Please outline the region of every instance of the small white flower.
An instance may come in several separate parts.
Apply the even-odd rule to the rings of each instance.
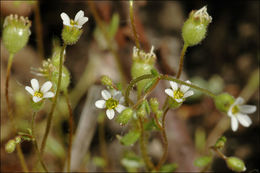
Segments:
[[[249,127],[252,123],[251,119],[250,118],[247,114],[250,114],[255,112],[256,110],[256,106],[252,105],[241,105],[244,103],[244,99],[242,97],[238,97],[235,101],[230,107],[227,114],[231,119],[231,127],[233,131],[235,131],[239,128],[238,127],[239,122],[242,126],[247,127]]]
[[[54,97],[54,93],[48,90],[50,90],[52,86],[52,83],[49,81],[45,82],[40,89],[39,84],[39,83],[37,79],[32,79],[31,82],[31,86],[33,87],[26,86],[25,89],[34,97],[32,98],[35,103],[39,102],[40,101],[45,98],[50,98]]]
[[[79,29],[88,21],[88,17],[84,17],[84,13],[81,9],[75,16],[74,20],[70,19],[68,15],[66,13],[62,12],[61,15],[60,15],[63,21],[63,24],[67,26],[79,28]]]
[[[165,89],[165,93],[171,97],[177,102],[180,103],[184,101],[185,99],[186,98],[194,94],[194,92],[188,89],[191,87],[184,85],[180,85],[180,88],[176,82],[170,81],[170,84],[172,89]],[[186,81],[186,83],[191,83],[190,81]]]
[[[95,102],[95,106],[100,109],[102,109],[106,108],[106,114],[109,119],[113,119],[115,114],[115,110],[119,113],[121,113],[125,108],[126,107],[122,105],[124,102],[124,97],[123,97],[121,92],[120,91],[112,90],[110,94],[110,92],[106,90],[102,90],[101,93],[101,94],[104,99],[105,100],[99,100]]]
[[[210,24],[212,20],[212,17],[208,15],[210,14],[207,13],[207,6],[205,6],[195,12],[194,15],[194,17],[199,18],[202,23],[204,19],[208,21]]]

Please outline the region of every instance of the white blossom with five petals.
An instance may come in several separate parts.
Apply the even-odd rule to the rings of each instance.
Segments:
[[[242,126],[247,127],[249,127],[252,123],[252,121],[248,115],[246,114],[250,114],[255,112],[256,110],[256,106],[252,105],[243,105],[244,101],[245,100],[241,97],[238,97],[235,101],[230,107],[227,113],[228,115],[231,119],[231,127],[233,131],[235,131],[239,128],[238,127],[239,122]]]
[[[113,119],[115,115],[115,110],[119,113],[121,113],[125,108],[126,107],[122,105],[124,102],[124,97],[123,97],[121,92],[119,91],[113,90],[110,92],[106,90],[102,90],[101,93],[102,96],[104,100],[99,100],[95,102],[95,106],[100,109],[102,109],[106,108],[106,114],[109,119]]]
[[[165,89],[165,93],[175,100],[175,101],[179,103],[183,102],[186,98],[194,94],[194,92],[188,89],[191,87],[184,85],[177,86],[179,85],[175,82],[171,81],[170,82],[171,89]],[[186,83],[190,84],[191,83],[190,81],[186,81]]]
[[[70,27],[75,27],[80,29],[88,20],[88,17],[84,17],[84,13],[81,9],[75,16],[74,20],[70,19],[68,15],[66,13],[62,12],[61,15],[60,15],[63,21],[63,24]]]
[[[48,90],[50,90],[52,86],[52,83],[49,81],[45,82],[41,87],[40,89],[39,83],[37,79],[32,79],[31,82],[31,87],[27,86],[25,88],[33,97],[32,96],[32,100],[36,103],[42,100],[43,99],[47,98],[51,98],[54,97],[54,93]]]

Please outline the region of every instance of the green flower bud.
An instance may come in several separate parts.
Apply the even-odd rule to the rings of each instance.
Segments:
[[[234,102],[235,100],[230,94],[226,93],[222,93],[222,94],[217,95],[214,99],[215,104],[217,109],[223,112],[227,112],[229,108]]]
[[[156,113],[157,118],[159,118],[163,115],[163,111],[161,110],[157,110]]]
[[[104,74],[101,78],[101,80],[102,84],[108,86],[112,86],[113,84],[112,79],[109,77],[105,75]]]
[[[5,147],[5,151],[8,153],[12,153],[15,149],[16,148],[16,144],[15,140],[11,139],[13,140],[9,140],[6,144]]]
[[[144,51],[134,47],[133,50],[133,62],[131,70],[131,74],[133,79],[146,74],[151,74],[151,70],[154,69],[155,59],[156,61],[156,56],[153,51],[153,47],[152,47],[150,52],[149,53],[145,53]],[[149,80],[147,79],[148,80],[143,80],[137,84],[137,89],[139,94],[141,94],[142,90]]]
[[[121,112],[122,113],[118,115],[116,119],[117,122],[121,124],[119,125],[124,125],[128,123],[128,121],[132,118],[133,114],[133,110],[130,108],[126,108],[125,110]]]
[[[230,157],[226,159],[226,163],[228,167],[229,168],[233,171],[237,172],[241,172],[246,171],[246,168],[244,163],[243,160],[240,159],[236,157]]]
[[[227,140],[225,136],[221,136],[216,142],[214,146],[215,148],[222,149],[224,146],[226,142],[226,140]]]
[[[185,22],[182,29],[182,36],[185,44],[189,46],[193,46],[198,44],[205,38],[207,30],[207,27],[208,25],[212,20],[211,16],[208,15],[206,6],[205,6],[199,10],[195,10],[191,11],[191,12],[188,19]]]
[[[145,117],[146,113],[146,111],[145,104],[142,104],[137,111],[138,112],[136,112],[138,117]]]
[[[30,22],[26,16],[25,18],[22,16],[18,17],[18,15],[14,15],[10,14],[12,15],[6,17],[4,22],[3,29],[3,42],[10,54],[14,54],[18,52],[20,50],[27,44],[29,37],[31,33],[30,31],[31,21]]]
[[[15,139],[16,144],[19,144],[21,141],[21,137],[19,136],[18,135]]]
[[[72,45],[76,43],[79,39],[82,33],[82,30],[78,28],[74,27],[72,27],[64,25],[62,32],[62,38],[65,44],[68,45]]]
[[[157,99],[158,98],[151,98],[149,102],[150,102],[150,105],[153,113],[156,113],[159,107],[159,103]]]

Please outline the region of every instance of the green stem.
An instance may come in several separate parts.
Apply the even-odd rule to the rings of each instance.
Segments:
[[[6,75],[5,88],[5,95],[7,107],[7,112],[8,116],[11,121],[12,125],[12,129],[13,133],[16,133],[17,130],[15,125],[14,118],[11,111],[11,105],[9,101],[9,82],[11,70],[14,54],[10,54],[9,57],[8,62]],[[28,172],[28,168],[26,163],[24,157],[20,144],[17,144],[17,155],[20,161],[20,163],[24,172]]]
[[[72,143],[73,133],[74,125],[73,114],[71,106],[68,95],[67,91],[65,91],[65,95],[66,101],[68,107],[69,115],[69,138],[68,153],[68,159],[67,172],[70,172],[71,160],[71,153]]]
[[[65,44],[64,44],[60,53],[60,57],[59,72],[57,87],[56,92],[51,109],[50,113],[47,120],[47,123],[44,136],[43,139],[41,147],[41,151],[40,149],[42,155],[43,155],[45,146],[46,144],[47,138],[50,130],[51,124],[52,119],[56,105],[58,96],[59,95],[61,82],[62,74],[63,61],[64,51],[65,50],[67,45]]]
[[[35,122],[36,112],[34,112],[33,115],[31,125],[32,134],[33,140],[33,144],[35,148],[36,152],[38,156],[38,160],[39,159],[42,166],[45,172],[48,172],[46,165],[44,164],[42,156],[39,150],[39,149],[35,133],[34,122]]]
[[[183,67],[184,56],[188,46],[189,45],[185,44],[184,45],[182,49],[180,58],[179,67],[178,74],[177,72],[176,78],[179,79],[182,71]]]
[[[218,156],[224,160],[228,159],[227,158],[224,154],[219,151],[220,150],[214,147],[211,147],[212,150],[216,152]]]
[[[131,23],[132,29],[134,35],[135,41],[135,45],[136,45],[138,49],[140,49],[140,45],[137,34],[135,25],[134,20],[133,4],[133,0],[130,0],[129,3],[129,10]]]

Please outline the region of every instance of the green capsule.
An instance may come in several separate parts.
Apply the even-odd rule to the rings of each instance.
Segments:
[[[233,171],[237,172],[241,172],[246,171],[246,168],[244,163],[243,160],[240,159],[236,157],[229,157],[228,159],[227,157],[226,163],[228,167],[229,168]]]
[[[72,45],[76,43],[79,39],[82,33],[82,30],[75,27],[72,27],[64,25],[62,32],[62,38],[65,44],[68,45]]]
[[[12,139],[13,140],[10,140],[6,143],[5,148],[5,150],[7,153],[11,153],[15,150],[16,146],[16,141]]]
[[[227,112],[230,106],[234,103],[235,99],[229,94],[227,93],[223,93],[218,95],[214,98],[215,105],[217,109],[223,112]]]

